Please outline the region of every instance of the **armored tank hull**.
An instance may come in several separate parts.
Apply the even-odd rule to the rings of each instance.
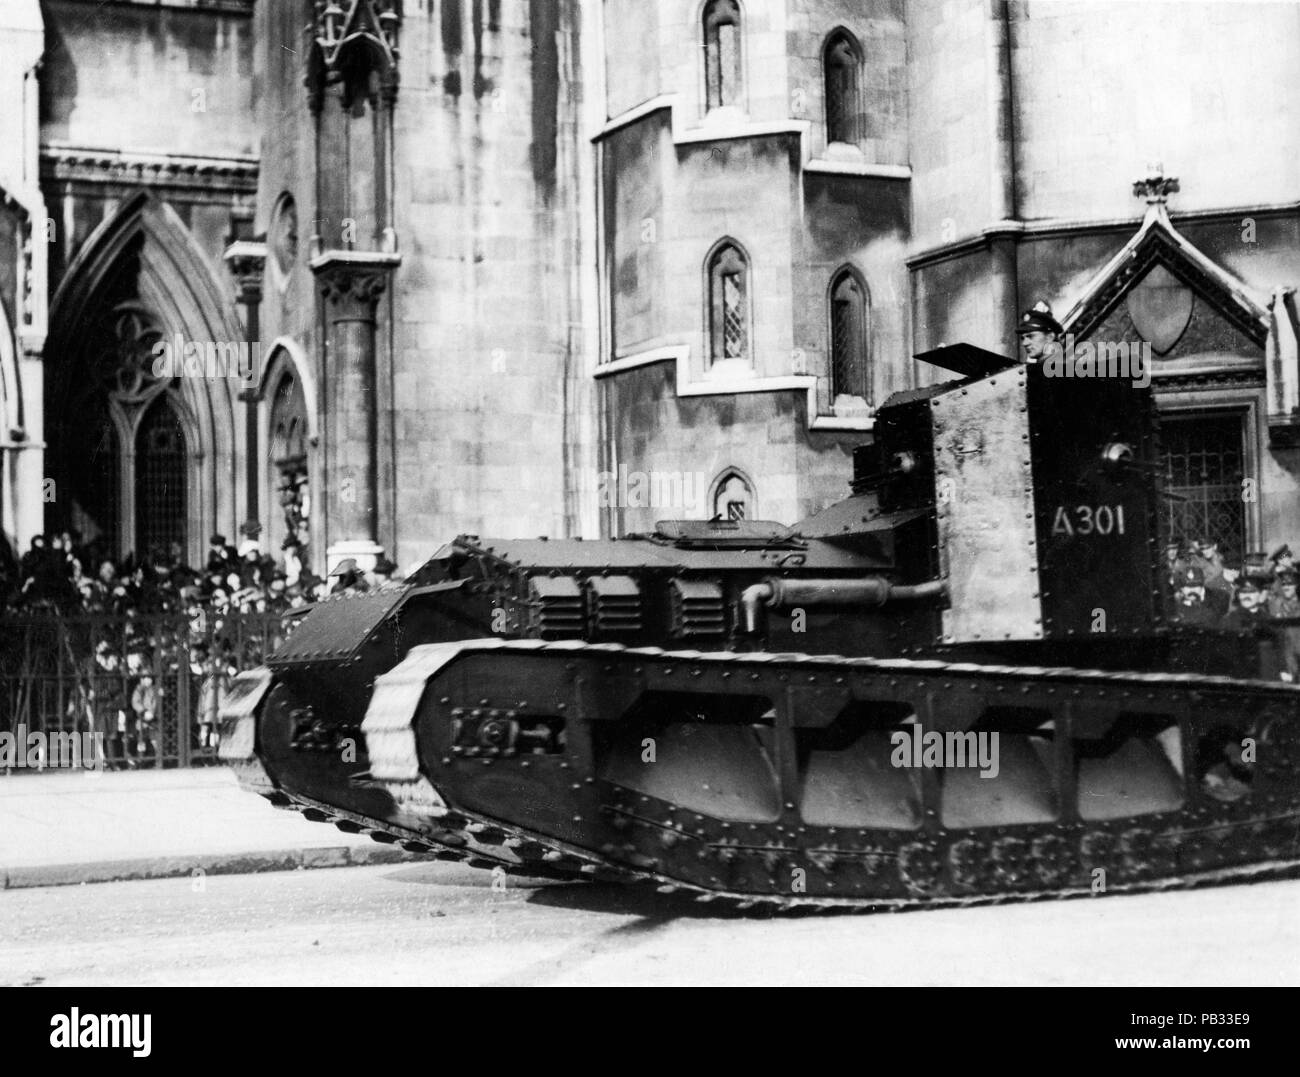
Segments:
[[[240,676],[223,710],[222,756],[249,789],[315,820],[476,866],[553,877],[616,879],[741,906],[885,908],[1120,892],[1294,873],[1300,865],[1300,687],[1268,678],[1268,633],[1192,630],[1168,615],[1161,570],[1155,421],[1148,394],[1104,384],[1064,391],[1023,367],[963,347],[927,358],[961,368],[966,380],[896,397],[879,412],[875,442],[857,455],[851,497],[793,528],[750,522],[665,522],[651,535],[601,542],[455,539],[406,585],[311,606],[266,667]]]

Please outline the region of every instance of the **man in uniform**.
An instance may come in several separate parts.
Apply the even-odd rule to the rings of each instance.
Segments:
[[[1252,635],[1256,646],[1256,668],[1242,671],[1244,675],[1270,680],[1277,680],[1283,670],[1283,644],[1285,640],[1285,629],[1272,627],[1267,607],[1268,588],[1272,582],[1272,568],[1263,554],[1248,555],[1240,573],[1233,607],[1223,621],[1224,630]]]
[[[1232,586],[1225,577],[1224,565],[1217,542],[1213,540],[1201,540],[1193,544],[1194,551],[1190,558],[1189,565],[1200,569],[1205,582],[1206,594],[1205,602],[1215,615],[1221,617],[1229,611],[1232,598]]]
[[[1203,571],[1197,567],[1189,567],[1177,582],[1175,623],[1188,627],[1203,628],[1215,627],[1218,619],[1205,602],[1205,581]]]
[[[1023,312],[1019,320],[1016,331],[1027,364],[1043,363],[1059,350],[1062,327],[1055,318],[1049,305],[1041,299],[1031,308]]]
[[[1233,606],[1223,620],[1223,627],[1230,631],[1249,631],[1267,624],[1268,618],[1265,603],[1266,594],[1258,577],[1244,570],[1238,583]]]
[[[1300,681],[1300,599],[1297,595],[1297,575],[1291,571],[1283,571],[1276,576],[1276,591],[1267,600],[1267,611],[1270,618],[1287,622],[1276,627],[1276,636],[1280,653],[1282,667],[1281,678],[1290,682]]]

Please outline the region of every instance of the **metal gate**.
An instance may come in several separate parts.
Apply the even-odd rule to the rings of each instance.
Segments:
[[[255,666],[285,638],[289,624],[276,614],[216,614],[206,611],[193,619],[183,615],[132,616],[88,615],[65,617],[49,614],[0,618],[0,733],[14,734],[9,750],[0,750],[0,775],[68,763],[25,749],[31,734],[43,734],[29,741],[35,747],[51,744],[53,734],[92,735],[106,767],[117,769],[200,765],[216,761],[216,712],[234,674]],[[81,766],[95,764],[83,755]]]

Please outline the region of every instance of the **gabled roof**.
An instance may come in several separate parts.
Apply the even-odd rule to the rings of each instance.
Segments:
[[[1155,201],[1150,204],[1140,228],[1116,255],[1090,280],[1081,297],[1061,321],[1065,332],[1084,338],[1104,320],[1157,263],[1204,299],[1231,324],[1263,349],[1269,333],[1271,317],[1267,297],[1260,296],[1209,258],[1178,232],[1170,221],[1164,201]]]

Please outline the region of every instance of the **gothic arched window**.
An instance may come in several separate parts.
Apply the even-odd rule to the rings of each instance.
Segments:
[[[712,109],[739,104],[741,95],[741,20],[739,7],[735,0],[713,0],[704,7],[703,25],[706,66],[707,108]]]
[[[828,39],[824,53],[824,64],[827,141],[855,144],[861,139],[859,74],[861,66],[861,54],[855,41],[847,31],[838,30]]]
[[[163,394],[156,398],[142,418],[136,437],[135,469],[136,523],[136,551],[139,556],[168,551],[174,542],[186,547],[188,514],[186,473],[187,453],[184,432],[180,421],[167,396]]]
[[[710,361],[714,363],[724,360],[749,360],[749,273],[748,260],[738,246],[728,240],[715,247],[708,263],[709,316],[710,326]]]
[[[714,484],[712,501],[713,519],[733,521],[755,518],[755,494],[751,482],[734,468],[729,468],[721,474]]]
[[[281,510],[280,517],[271,516],[271,540],[279,547],[288,542],[297,558],[304,564],[308,563],[310,539],[310,499],[306,397],[301,382],[287,369],[277,383],[271,399],[270,444],[271,480],[274,484],[274,496]]]
[[[835,276],[830,291],[830,352],[831,398],[847,394],[870,402],[869,325],[869,310],[865,288],[857,274],[846,267]]]

